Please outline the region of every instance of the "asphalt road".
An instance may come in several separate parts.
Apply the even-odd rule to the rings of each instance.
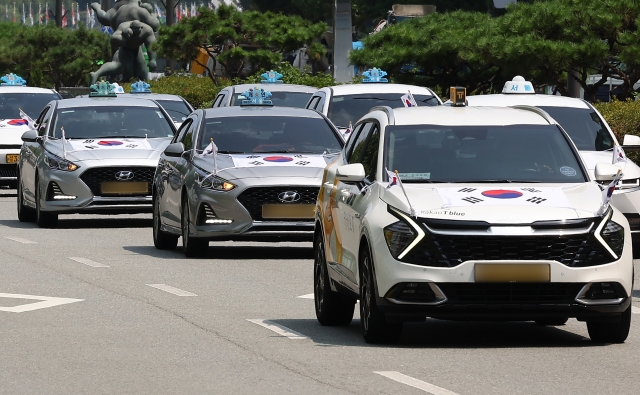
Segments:
[[[17,222],[14,191],[1,189],[0,202],[0,394],[425,394],[442,395],[501,394],[639,394],[640,314],[634,314],[630,337],[625,344],[597,346],[588,339],[586,324],[571,320],[563,327],[541,327],[531,323],[466,323],[429,320],[424,323],[406,324],[401,343],[391,346],[369,346],[361,339],[358,315],[348,328],[324,328],[316,322],[312,299],[299,297],[313,293],[311,243],[212,243],[206,259],[185,259],[180,249],[159,252],[152,245],[151,216],[62,216],[58,229],[40,229],[35,225]],[[640,291],[635,291],[635,305],[640,307]]]

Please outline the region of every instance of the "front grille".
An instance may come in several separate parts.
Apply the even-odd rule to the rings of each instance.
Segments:
[[[147,195],[151,195],[153,179],[155,174],[155,167],[102,167],[100,168],[91,168],[85,171],[80,177],[80,178],[91,190],[94,196],[102,196],[101,191],[101,183],[107,181],[113,182],[118,181],[115,176],[119,171],[130,171],[134,174],[133,178],[122,182],[135,181],[142,181],[148,183],[148,190]]]
[[[402,261],[418,265],[438,267],[454,267],[466,261],[473,260],[548,260],[557,261],[570,267],[582,267],[600,265],[611,262],[615,260],[607,250],[590,234],[567,236],[462,236],[454,235],[439,235],[426,232],[424,239],[405,256]]]
[[[436,283],[447,298],[449,303],[485,304],[490,303],[509,303],[528,304],[562,303],[565,304],[572,303],[582,288],[586,284],[580,283]]]
[[[17,168],[16,164],[0,164],[0,177],[9,177],[13,178],[17,177]]]
[[[249,188],[240,194],[237,199],[249,212],[253,220],[262,221],[262,205],[270,203],[281,204],[285,204],[278,199],[279,194],[290,191],[295,192],[301,195],[300,199],[293,203],[298,204],[315,204],[319,191],[319,187],[299,186],[271,186],[267,187],[257,187]],[[290,221],[310,221],[310,219],[303,219],[301,220],[287,220]]]

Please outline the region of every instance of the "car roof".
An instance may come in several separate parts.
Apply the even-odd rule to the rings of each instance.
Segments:
[[[56,90],[45,88],[34,87],[22,86],[0,86],[0,94],[3,93],[34,93],[53,94],[57,94]]]
[[[306,109],[281,106],[233,106],[227,107],[208,108],[203,110],[205,114],[205,118],[224,117],[255,116],[280,116],[299,117],[316,118],[323,119],[322,115],[315,111]]]
[[[519,105],[542,106],[580,108],[587,109],[590,107],[581,99],[555,95],[535,94],[491,94],[489,95],[479,95],[467,96],[467,101],[470,106],[508,106]]]
[[[76,108],[81,107],[104,106],[124,106],[147,107],[158,108],[158,104],[153,101],[151,97],[146,100],[124,97],[85,97],[77,98],[73,98],[61,100],[58,101],[58,108]]]
[[[317,91],[319,89],[314,87],[302,85],[291,84],[259,83],[253,84],[243,84],[233,85],[227,88],[232,88],[236,92],[242,93],[247,90],[257,87],[261,88],[267,91],[274,92],[292,92],[307,93],[311,94]]]
[[[550,123],[542,116],[533,111],[503,107],[471,107],[433,106],[429,107],[397,108],[393,110],[395,125],[416,125],[425,124],[455,126],[487,126],[520,125],[524,124],[531,125],[549,125]]]
[[[122,97],[140,99],[140,98],[145,99],[159,100],[178,101],[185,101],[181,96],[170,94],[155,93],[151,92],[152,93],[133,93],[135,94],[127,93],[117,93],[118,97]]]
[[[349,84],[332,86],[324,89],[331,89],[333,92],[333,96],[371,93],[391,93],[404,94],[410,91],[414,94],[425,94],[437,96],[431,89],[413,85],[398,84],[380,83],[363,83],[359,84]]]

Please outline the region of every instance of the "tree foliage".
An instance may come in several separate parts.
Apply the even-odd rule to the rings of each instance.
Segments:
[[[566,94],[568,72],[576,76],[587,97],[594,98],[596,89],[610,76],[621,79],[625,96],[632,96],[634,83],[640,79],[640,33],[635,21],[640,12],[640,2],[633,0],[547,0],[529,4],[520,3],[510,6],[503,16],[493,18],[483,13],[467,12],[438,13],[393,25],[379,33],[365,39],[365,49],[351,53],[353,62],[360,66],[376,66],[389,69],[400,80],[427,84],[445,90],[452,84],[466,85],[474,92],[488,92],[500,89],[504,81],[519,73],[538,85],[555,85],[561,93]],[[414,64],[413,73],[400,74],[402,64]],[[602,75],[594,84],[589,84],[589,75]]]
[[[88,73],[98,67],[96,62],[110,60],[109,40],[107,35],[81,27],[75,30],[59,28],[52,25],[28,27],[11,23],[0,23],[0,72],[5,73],[13,72],[22,76],[32,85],[36,85],[49,87],[74,86],[86,85],[88,81]]]
[[[213,60],[212,64],[200,64],[207,69],[213,80],[217,78],[215,71],[218,63],[222,66],[223,76],[229,78],[240,76],[247,67],[250,74],[261,68],[269,68],[282,59],[283,53],[301,48],[306,45],[311,57],[319,57],[324,54],[324,47],[315,41],[325,33],[326,27],[324,23],[312,23],[297,16],[288,16],[266,12],[248,11],[240,12],[233,6],[221,6],[215,11],[200,7],[198,16],[184,19],[171,27],[161,27],[157,44],[155,46],[159,55],[186,63],[196,59],[200,51],[205,51]]]

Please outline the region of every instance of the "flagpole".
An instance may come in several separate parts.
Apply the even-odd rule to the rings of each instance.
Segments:
[[[65,139],[66,141],[65,131],[63,126],[61,126],[62,138],[63,157],[66,161],[66,150]]]
[[[417,217],[417,215],[411,203],[405,190],[402,182],[399,175],[398,170],[395,170],[394,173],[395,173],[398,180],[398,183],[400,186],[406,199],[409,206],[411,216]]]

